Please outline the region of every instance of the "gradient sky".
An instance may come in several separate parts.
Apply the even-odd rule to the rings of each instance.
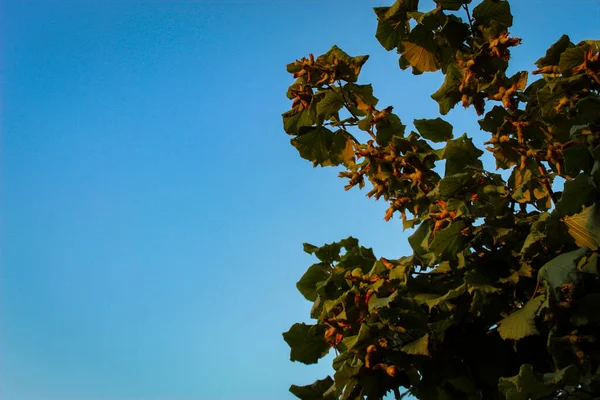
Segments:
[[[1,135],[0,398],[10,400],[180,400],[287,399],[290,383],[307,384],[330,373],[330,358],[315,367],[289,362],[289,351],[281,335],[293,322],[307,320],[310,304],[295,290],[295,283],[314,260],[302,252],[302,242],[321,244],[352,235],[388,259],[411,253],[399,221],[383,222],[385,204],[364,198],[366,191],[345,192],[333,169],[314,169],[297,155],[282,127],[280,114],[291,106],[284,93],[292,81],[284,65],[311,52],[319,55],[335,43],[352,55],[371,54],[360,81],[373,84],[381,105],[393,104],[402,121],[434,116],[438,105],[428,97],[441,83],[441,74],[416,77],[397,68],[397,57],[381,48],[374,38],[376,21],[370,7],[393,2],[336,0],[124,1],[4,0],[0,12]],[[600,3],[595,0],[569,1],[512,1],[515,18],[513,34],[525,40],[514,52],[513,70],[528,69],[563,32],[576,41],[600,37]],[[458,134],[467,131],[482,143],[473,110],[458,109],[447,116]]]

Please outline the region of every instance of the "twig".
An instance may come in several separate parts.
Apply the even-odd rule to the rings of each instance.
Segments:
[[[554,192],[553,191],[548,178],[547,171],[543,164],[542,164],[540,160],[536,159],[535,160],[536,162],[541,175],[542,175],[542,181],[546,188],[549,193],[554,205],[556,206],[557,202],[556,196]]]
[[[467,3],[462,3],[463,8],[466,12],[472,35],[475,36],[475,31],[472,22],[472,20]]]
[[[396,387],[393,388],[395,399],[397,400],[401,400],[402,396],[400,393],[399,389]]]

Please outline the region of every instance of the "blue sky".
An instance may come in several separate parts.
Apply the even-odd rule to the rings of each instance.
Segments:
[[[442,81],[440,74],[415,77],[398,69],[395,54],[387,53],[374,40],[376,21],[370,8],[387,2],[335,0],[116,1],[3,1],[0,8],[1,141],[0,398],[10,400],[172,400],[286,399],[290,383],[306,384],[331,372],[327,361],[311,367],[291,362],[281,335],[295,321],[306,320],[310,306],[295,289],[295,283],[313,260],[302,252],[302,242],[321,244],[352,235],[389,259],[410,253],[399,221],[383,222],[384,204],[365,199],[365,192],[345,192],[333,169],[314,169],[298,156],[282,129],[280,114],[290,107],[285,92],[291,81],[284,65],[311,52],[319,55],[335,43],[352,55],[370,54],[361,82],[373,84],[382,105],[393,104],[402,121],[433,116],[438,106],[428,97]],[[596,0],[564,1],[513,1],[514,35],[524,38],[523,45],[513,52],[513,69],[532,69],[532,64],[561,33],[569,33],[574,41],[599,37],[600,5]],[[472,111],[455,110],[446,118],[455,124],[455,133],[466,131],[482,143]]]

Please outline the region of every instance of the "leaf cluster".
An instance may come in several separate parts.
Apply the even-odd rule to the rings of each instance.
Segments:
[[[297,283],[298,290],[312,303],[313,325],[296,324],[284,335],[294,361],[313,364],[334,348],[333,376],[306,386],[292,386],[290,390],[300,399],[381,399],[389,391],[401,399],[400,388],[420,399],[600,399],[600,279],[598,267],[600,228],[600,41],[573,42],[564,34],[536,63],[535,81],[529,84],[527,71],[506,76],[511,49],[522,41],[508,34],[513,20],[507,0],[482,0],[475,6],[466,0],[436,0],[436,9],[420,12],[417,0],[397,0],[392,6],[374,8],[378,23],[376,38],[386,50],[397,50],[401,70],[411,67],[414,74],[439,71],[446,76],[441,87],[432,96],[443,116],[457,104],[476,109],[482,133],[489,136],[485,148],[495,156],[496,167],[510,172],[509,180],[484,168],[480,151],[466,134],[456,137],[452,125],[439,117],[414,120],[410,132],[390,106],[380,107],[371,85],[357,83],[367,56],[352,57],[335,46],[322,56],[303,58],[286,67],[296,80],[287,91],[293,107],[283,115],[284,129],[301,156],[317,166],[338,166],[348,189],[369,186],[368,196],[388,202],[385,220],[400,216],[404,229],[415,229],[408,239],[414,254],[395,260],[379,258],[352,237],[319,247],[305,244],[304,250],[318,259]],[[554,191],[556,179],[564,184],[563,191]],[[442,177],[436,166],[441,160],[445,165]]]

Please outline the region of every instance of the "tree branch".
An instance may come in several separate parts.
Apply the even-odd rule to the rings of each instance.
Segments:
[[[475,31],[472,23],[472,19],[469,11],[468,4],[466,3],[462,3],[462,6],[463,8],[466,12],[470,28],[473,38],[475,35]]]
[[[554,205],[555,207],[557,203],[557,199],[555,194],[553,191],[549,181],[547,171],[543,164],[542,165],[541,161],[536,158],[535,160],[536,162],[541,175],[542,175],[542,181],[544,185],[549,193]]]

